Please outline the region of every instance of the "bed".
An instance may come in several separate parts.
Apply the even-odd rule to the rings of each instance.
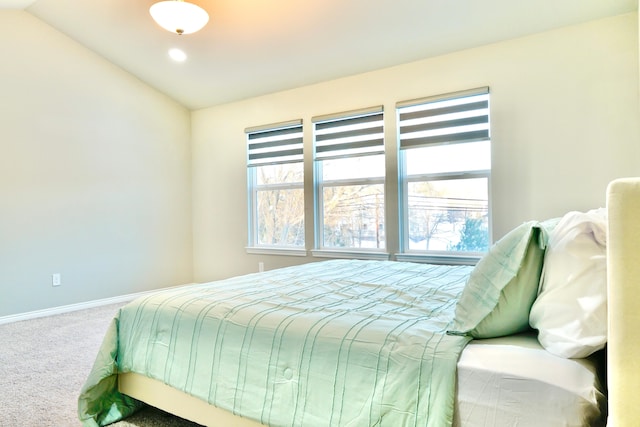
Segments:
[[[640,230],[635,217],[640,210],[640,179],[621,179],[609,184],[607,210],[543,222],[529,221],[506,234],[476,266],[440,266],[394,262],[343,260],[325,261],[161,292],[135,301],[122,308],[114,318],[79,398],[79,416],[85,426],[108,425],[149,404],[203,425],[249,427],[262,425],[361,426],[473,426],[606,425],[625,426],[640,416],[632,391],[640,389],[636,354],[640,345],[633,296],[640,277],[636,263]],[[597,236],[603,213],[609,232],[580,242],[580,250],[606,251],[607,256],[589,255],[597,263],[580,264],[580,280],[596,276],[605,278],[593,295],[577,298],[563,287],[558,291],[553,283],[564,271],[553,265],[568,265],[550,243],[565,228],[581,236]],[[574,300],[582,301],[589,311],[581,320],[586,326],[567,339],[561,335],[575,327],[571,319],[559,327],[557,309],[572,313]]]

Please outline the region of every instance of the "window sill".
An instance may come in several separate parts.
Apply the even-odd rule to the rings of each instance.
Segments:
[[[395,254],[395,259],[398,261],[447,265],[475,265],[482,258],[482,254],[474,255],[465,255],[443,254],[427,254],[405,253]]]
[[[390,260],[390,254],[383,252],[355,251],[357,250],[338,250],[320,249],[316,249],[311,251],[311,252],[314,257],[329,258],[355,259],[374,260]]]
[[[274,255],[293,256],[301,256],[299,257],[307,256],[307,251],[303,248],[297,248],[275,247],[246,247],[245,249],[248,254]]]

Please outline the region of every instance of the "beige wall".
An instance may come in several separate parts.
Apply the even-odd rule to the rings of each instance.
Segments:
[[[189,111],[25,12],[0,10],[0,193],[0,316],[93,300],[192,281],[190,122]],[[54,288],[51,284],[51,273],[62,273],[62,286]]]
[[[209,280],[255,271],[259,260],[269,269],[318,259],[247,254],[245,140],[244,127],[302,118],[308,126],[312,116],[383,104],[387,112],[387,151],[395,153],[394,106],[396,101],[488,85],[492,92],[493,154],[493,234],[496,239],[525,219],[554,217],[572,209],[586,209],[604,205],[604,189],[611,178],[640,174],[639,61],[637,13],[607,19],[310,86],[189,113],[183,107],[23,11],[0,11],[0,56],[0,316],[92,300],[195,281]],[[390,251],[397,251],[396,185],[390,179],[387,221]],[[62,273],[62,287],[51,288],[51,273]],[[388,176],[396,175],[396,156],[388,156]],[[311,135],[307,125],[305,148],[310,153]]]
[[[210,280],[256,270],[258,261],[263,261],[268,269],[317,259],[276,256],[248,255],[244,248],[247,241],[245,142],[243,131],[246,127],[302,118],[306,126],[306,153],[311,149],[310,120],[312,116],[383,104],[387,114],[387,152],[395,153],[394,104],[398,101],[488,85],[492,95],[493,178],[491,187],[493,202],[493,235],[496,239],[524,220],[554,217],[573,209],[583,210],[605,205],[605,187],[612,178],[640,174],[639,88],[637,12],[391,68],[202,110],[192,113],[193,174],[194,276],[197,281]],[[393,182],[387,184],[388,200],[387,228],[390,250],[396,250],[397,218],[394,200],[396,188]],[[389,176],[395,175],[395,155],[390,155],[388,163]],[[307,236],[310,244],[312,227],[307,223]],[[307,213],[311,214],[311,200],[309,196]]]

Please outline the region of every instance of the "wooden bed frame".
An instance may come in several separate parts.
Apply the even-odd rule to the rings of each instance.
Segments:
[[[608,293],[609,333],[607,350],[608,406],[608,427],[634,426],[640,418],[640,399],[635,396],[640,393],[640,178],[627,178],[613,181],[607,189],[607,202],[609,229],[607,250],[608,262]],[[136,374],[128,373],[118,375],[119,390],[123,393],[178,416],[209,427],[257,427],[263,425],[256,422],[230,413],[155,380]]]
[[[253,420],[235,415],[229,412],[167,385],[160,381],[134,373],[118,374],[118,386],[120,392],[182,418],[210,427],[258,427],[263,425]]]

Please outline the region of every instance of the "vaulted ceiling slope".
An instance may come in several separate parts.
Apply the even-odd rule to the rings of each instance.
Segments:
[[[605,17],[631,12],[638,9],[638,0],[290,0],[190,0],[209,11],[210,21],[199,33],[180,36],[167,32],[156,25],[149,15],[149,7],[157,0],[0,0],[0,8],[23,9],[191,109],[197,109],[373,70]],[[170,48],[181,48],[189,57],[179,64],[168,57]]]

